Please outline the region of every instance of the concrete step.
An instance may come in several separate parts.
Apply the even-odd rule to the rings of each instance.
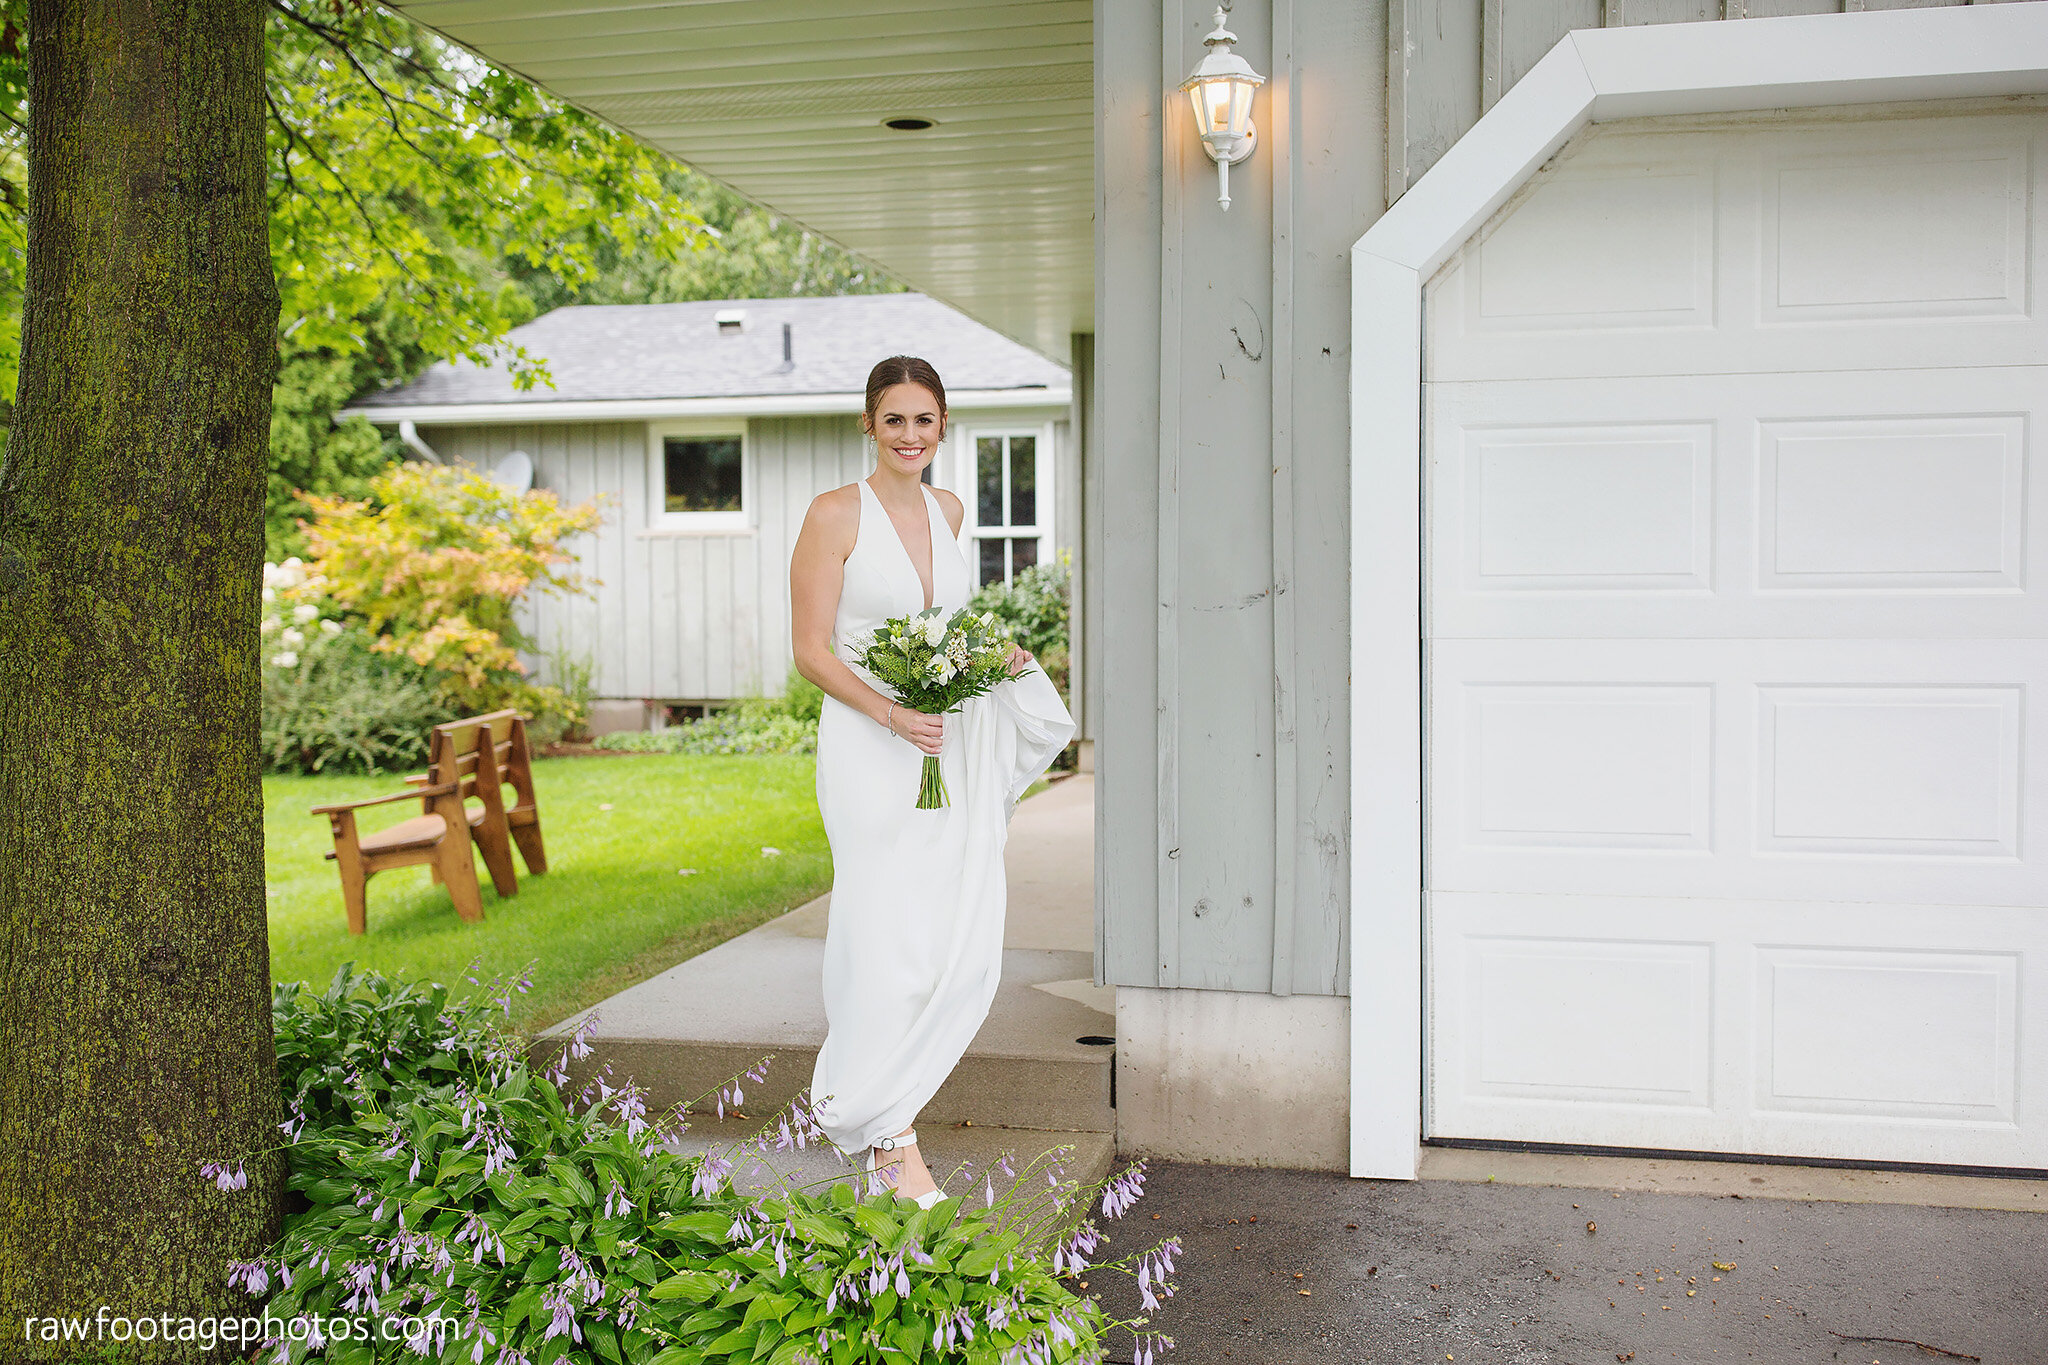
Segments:
[[[941,1187],[973,1207],[984,1207],[992,1185],[996,1197],[1022,1182],[1029,1194],[1052,1192],[1045,1174],[1049,1169],[1064,1186],[1090,1185],[1105,1179],[1115,1163],[1114,1138],[1111,1133],[1059,1131],[935,1123],[921,1118],[917,1126],[920,1152]],[[736,1188],[760,1193],[781,1188],[807,1188],[817,1192],[836,1181],[853,1181],[860,1192],[866,1194],[866,1176],[828,1145],[763,1151],[752,1141],[764,1128],[760,1118],[718,1120],[691,1116],[687,1130],[668,1144],[684,1156],[714,1151],[735,1162],[731,1178]],[[1005,1176],[999,1163],[1006,1156],[1016,1176]]]
[[[569,1065],[576,1089],[609,1062],[614,1085],[629,1077],[647,1091],[650,1112],[699,1099],[772,1054],[766,1081],[744,1084],[749,1112],[773,1112],[807,1086],[826,1031],[821,982],[827,904],[822,898],[686,961],[557,1024],[534,1041],[534,1056],[551,1059],[591,1014],[597,1016],[589,1057]],[[959,1065],[916,1119],[921,1130],[954,1126],[1113,1134],[1112,1047],[1078,1041],[1084,1037],[1113,1038],[1112,992],[1093,986],[1091,954],[1057,949],[1005,948],[997,999]]]

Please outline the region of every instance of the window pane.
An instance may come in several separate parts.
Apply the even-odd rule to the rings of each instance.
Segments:
[[[1013,572],[1020,572],[1027,568],[1032,567],[1037,563],[1038,541],[1036,537],[1014,539],[1010,541]]]
[[[1004,440],[1000,437],[977,437],[977,483],[978,493],[977,524],[983,526],[999,526],[1004,524],[1003,511],[1002,465]]]
[[[1037,524],[1035,488],[1035,436],[1014,436],[1009,439],[1011,505],[1010,526],[1032,526]]]
[[[1006,582],[1004,563],[1004,540],[997,538],[985,538],[980,540],[980,569],[979,584],[985,585],[991,582]]]
[[[741,438],[737,435],[705,437],[666,437],[663,442],[665,471],[664,510],[668,512],[741,511]]]

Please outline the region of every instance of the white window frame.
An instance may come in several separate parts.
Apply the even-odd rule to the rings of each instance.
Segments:
[[[974,421],[965,427],[956,461],[959,476],[955,490],[966,508],[961,537],[975,588],[980,586],[980,540],[1031,538],[1038,540],[1038,563],[1047,563],[1054,553],[1056,502],[1054,484],[1057,468],[1054,449],[1054,424],[1050,421],[989,421]],[[978,441],[984,438],[1021,436],[1035,438],[1034,473],[1037,521],[1021,527],[1007,522],[984,526],[979,519]]]
[[[755,523],[756,476],[747,420],[743,418],[695,418],[649,422],[646,460],[647,534],[728,534],[753,530]],[[708,436],[738,436],[741,446],[741,508],[737,511],[666,512],[665,439],[672,437],[703,437]]]

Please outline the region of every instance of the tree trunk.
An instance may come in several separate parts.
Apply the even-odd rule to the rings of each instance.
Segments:
[[[266,240],[262,0],[32,0],[30,7],[30,214],[19,397],[0,485],[0,1361],[76,1358],[96,1340],[48,1346],[25,1317],[171,1316],[148,1326],[174,1342],[123,1346],[123,1359],[229,1357],[199,1349],[177,1320],[246,1313],[251,1301],[225,1282],[228,1260],[258,1258],[276,1235],[283,1184],[270,1000],[258,747],[258,626],[266,436],[277,305]],[[248,1162],[249,1189],[227,1194],[200,1177],[201,1162],[265,1153]]]

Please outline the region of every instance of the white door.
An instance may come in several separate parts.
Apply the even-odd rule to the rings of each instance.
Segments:
[[[1430,1136],[2014,1167],[2048,1168],[2048,329],[2042,322],[2048,110],[2011,104],[1607,125],[1567,152],[1432,281],[1427,300],[1425,531],[1427,1130]]]

